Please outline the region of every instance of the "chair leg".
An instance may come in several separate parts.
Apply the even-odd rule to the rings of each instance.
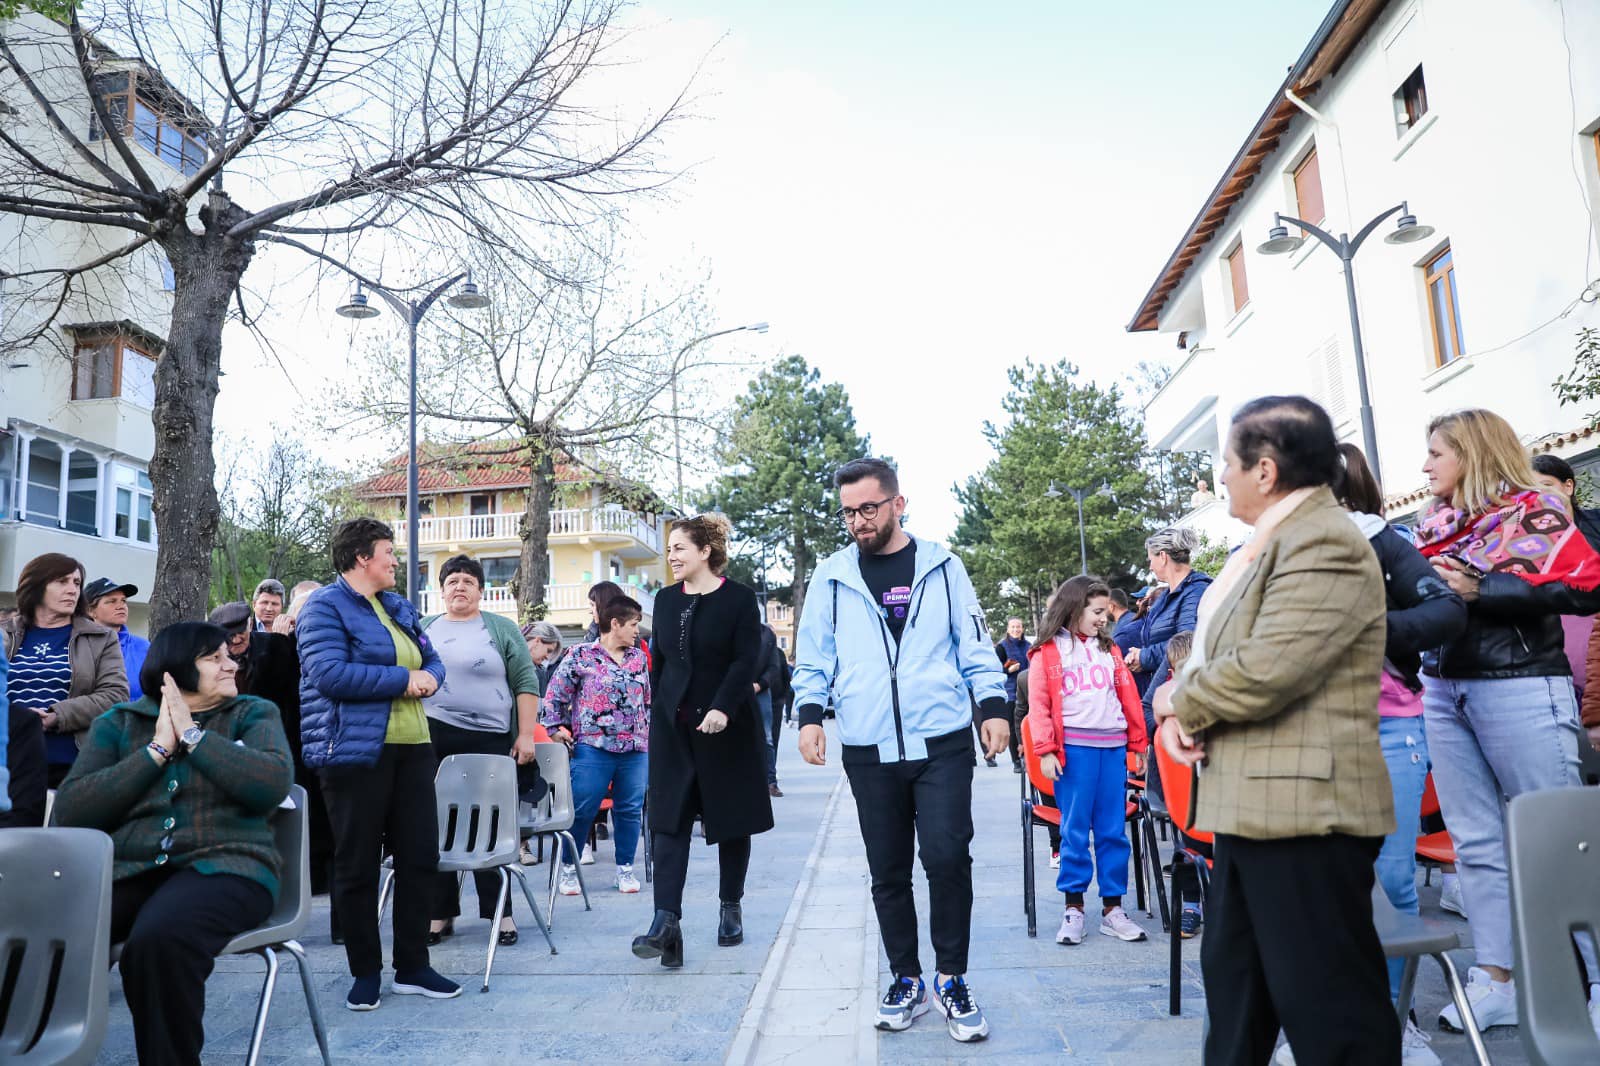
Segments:
[[[526,873],[519,867],[509,867],[505,868],[517,879],[532,915],[533,919],[546,939],[552,956],[558,953],[552,937],[550,929],[539,912],[539,906],[535,900]]]
[[[378,921],[381,926],[393,888],[395,872],[392,868],[385,872],[384,881],[380,891],[378,914]]]
[[[1023,902],[1029,937],[1036,937],[1037,933],[1035,870],[1033,830],[1033,808],[1031,803],[1026,798],[1022,802],[1023,852]]]
[[[307,1004],[308,1013],[324,1066],[331,1066],[331,1056],[329,1051],[326,1031],[315,992],[313,978],[303,949],[297,941],[289,940],[280,945],[295,958],[299,972]]]
[[[1414,994],[1414,985],[1419,963],[1419,956],[1408,956],[1404,962],[1396,1004],[1397,1015],[1403,1027],[1408,1018]]]
[[[592,910],[580,862],[574,865],[576,874],[586,911]],[[564,831],[558,835],[571,847],[573,853],[581,858],[581,854],[570,832]]]
[[[1169,1015],[1176,1017],[1181,1015],[1181,938],[1174,929],[1170,938],[1169,969]],[[1173,874],[1170,885],[1171,910],[1175,915],[1181,906],[1178,896],[1178,881],[1176,874],[1180,859],[1176,852],[1173,859]]]
[[[557,882],[558,872],[561,865],[561,841],[552,835],[552,855],[549,863],[548,878],[548,901],[546,909],[546,925],[553,929],[553,913],[557,895]],[[541,837],[541,854],[543,845],[543,837]]]
[[[1490,1066],[1490,1059],[1458,973],[1453,963],[1445,953],[1441,952],[1433,955],[1443,971],[1453,1000],[1458,1009],[1469,1045],[1479,1066]]]
[[[1154,820],[1148,813],[1143,823],[1146,840],[1146,854],[1153,894],[1157,902],[1163,931],[1171,933],[1173,924],[1173,914],[1168,905],[1167,895],[1163,888],[1159,846],[1157,842]]]
[[[488,992],[490,976],[498,944],[500,925],[504,916],[509,896],[509,875],[504,867],[499,867],[500,882],[494,914],[489,935],[488,950],[483,982],[480,992]]]
[[[259,952],[267,964],[267,969],[264,981],[247,1053],[246,1066],[256,1066],[264,1038],[266,1023],[276,982],[279,967],[277,955],[271,946],[262,947]]]
[[[1143,910],[1147,918],[1154,918],[1154,913],[1146,893],[1143,846],[1139,831],[1139,819],[1136,817],[1125,822],[1125,832],[1129,838],[1134,869],[1136,909]]]

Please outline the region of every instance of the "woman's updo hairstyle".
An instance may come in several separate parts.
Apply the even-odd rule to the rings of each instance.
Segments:
[[[694,516],[673,520],[668,527],[668,535],[675,531],[682,531],[697,548],[710,550],[707,563],[712,572],[718,575],[722,574],[728,562],[728,545],[732,530],[730,521],[723,515],[716,513],[703,513]]]
[[[1192,553],[1201,547],[1201,535],[1192,528],[1169,527],[1147,538],[1145,545],[1148,554],[1166,553],[1175,564],[1188,565],[1191,560]]]

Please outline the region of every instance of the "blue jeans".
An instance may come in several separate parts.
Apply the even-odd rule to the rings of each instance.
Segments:
[[[1385,717],[1380,719],[1379,739],[1391,782],[1397,829],[1385,838],[1375,864],[1376,876],[1392,905],[1401,912],[1414,915],[1418,913],[1415,848],[1420,829],[1420,808],[1429,766],[1429,752],[1423,716]],[[1391,995],[1398,995],[1404,960],[1392,959],[1388,961]]]
[[[773,738],[773,708],[771,690],[764,690],[756,694],[759,713],[758,723],[766,745],[767,761],[767,772],[769,785],[777,784],[776,765],[776,749]]]
[[[1505,800],[1528,791],[1581,785],[1578,758],[1579,719],[1572,681],[1567,677],[1454,680],[1424,677],[1424,711],[1435,782],[1442,813],[1456,850],[1459,879],[1479,964],[1513,969],[1504,815]],[[1593,951],[1586,936],[1579,944],[1590,973],[1595,973]]]
[[[572,835],[581,850],[587,839],[601,804],[610,788],[612,795],[613,838],[617,865],[632,865],[642,829],[642,813],[648,777],[648,756],[645,752],[612,753],[584,743],[574,745],[571,766],[572,784],[576,809]],[[569,853],[564,859],[569,863],[576,863],[578,857]]]
[[[1062,838],[1057,888],[1067,896],[1081,898],[1094,875],[1102,899],[1119,899],[1127,890],[1131,850],[1126,831],[1126,747],[1100,748],[1067,744],[1065,748],[1065,767],[1055,783],[1056,802],[1062,813]],[[1091,862],[1091,833],[1093,837],[1093,858]]]

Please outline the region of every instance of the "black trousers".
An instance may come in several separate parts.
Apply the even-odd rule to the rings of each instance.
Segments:
[[[435,756],[438,762],[451,755],[464,754],[508,755],[511,746],[506,732],[494,733],[465,729],[429,718],[428,722]],[[435,920],[450,920],[460,915],[458,874],[438,873],[431,917]],[[476,872],[474,876],[480,918],[492,921],[502,880],[496,870]],[[505,916],[511,916],[511,902],[508,894]]]
[[[929,888],[931,938],[939,972],[953,976],[966,973],[973,897],[970,849],[973,832],[971,801],[975,754],[966,729],[927,741],[928,758],[883,764],[875,747],[843,746],[842,763],[853,792],[871,875],[873,901],[891,970],[896,976],[920,977],[918,925],[912,886],[914,847],[920,843],[920,857]]]
[[[1284,1030],[1300,1066],[1400,1066],[1400,1026],[1390,998],[1385,959],[1373,925],[1370,898],[1381,839],[1334,835],[1258,841],[1230,835],[1217,835],[1202,960],[1211,1023],[1204,1053],[1205,1066],[1265,1066],[1273,1054],[1278,1029]]]
[[[39,827],[43,826],[48,786],[46,744],[41,719],[35,711],[11,703],[8,709],[6,763],[9,774],[8,793],[11,810],[0,813],[0,827]]]
[[[143,1066],[199,1066],[204,1035],[205,984],[218,953],[232,938],[261,924],[270,915],[273,903],[269,890],[257,882],[231,874],[204,875],[189,869],[170,871],[162,869],[119,881],[113,885],[111,938],[124,944],[119,964],[126,1001],[132,1015],[138,1062]]]
[[[374,976],[382,971],[382,953],[377,914],[381,855],[386,848],[394,857],[393,960],[396,972],[413,971],[428,966],[427,929],[434,900],[438,860],[438,835],[434,785],[437,764],[430,744],[385,744],[375,767],[323,768],[321,777],[335,844],[335,875],[332,896],[341,920],[350,972],[355,977]]]
[[[664,910],[681,917],[683,892],[685,887],[691,843],[691,834],[654,832],[652,836],[654,871],[654,901],[656,910]],[[751,855],[751,836],[726,839],[718,844],[719,874],[719,900],[734,904],[742,899]]]
[[[1011,729],[1008,741],[1009,752],[1013,765],[1020,765],[1022,761],[1020,747],[1021,718],[1026,716],[1027,708],[1018,706],[1018,701],[1014,698],[1007,702],[1006,707],[1007,720],[1011,723]],[[981,726],[979,740],[981,745]]]

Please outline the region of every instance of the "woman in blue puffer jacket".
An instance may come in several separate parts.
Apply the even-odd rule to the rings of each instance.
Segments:
[[[461,988],[431,969],[426,942],[438,860],[434,778],[437,767],[421,699],[437,691],[445,670],[411,603],[394,593],[396,560],[391,527],[373,518],[357,518],[341,524],[332,537],[331,554],[339,579],[312,594],[298,616],[296,631],[301,668],[301,731],[304,762],[318,771],[335,841],[333,903],[340,916],[353,983],[345,1005],[354,1011],[377,1009],[383,963],[378,922],[378,856],[384,847],[393,855],[395,875],[393,992],[451,999]]]
[[[1168,587],[1146,611],[1138,644],[1123,649],[1126,664],[1134,676],[1140,695],[1144,695],[1153,680],[1165,676],[1167,668],[1166,646],[1171,637],[1180,632],[1192,632],[1196,629],[1198,607],[1202,596],[1212,580],[1210,576],[1191,567],[1191,554],[1202,545],[1200,535],[1194,529],[1170,527],[1146,539],[1146,549],[1150,567],[1158,584]]]

